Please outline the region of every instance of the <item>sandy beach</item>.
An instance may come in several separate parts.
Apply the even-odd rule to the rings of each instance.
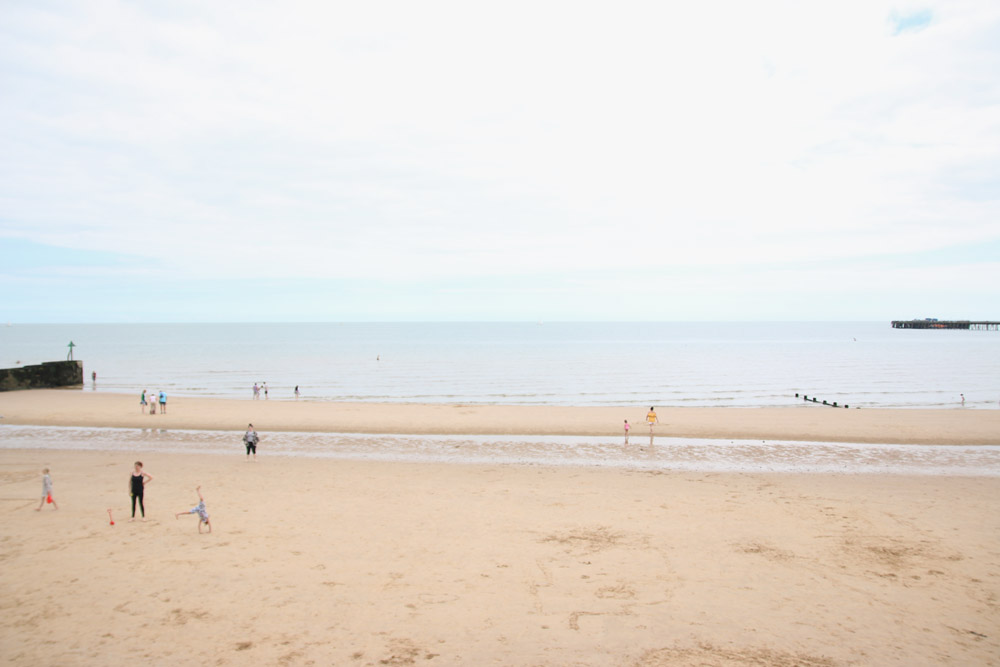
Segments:
[[[477,665],[989,665],[1000,653],[1000,481],[996,478],[665,473],[566,467],[480,466],[329,461],[274,457],[248,463],[240,456],[153,455],[144,462],[153,479],[146,491],[147,522],[127,523],[129,460],[120,453],[1,450],[2,510],[0,647],[10,665],[198,664]],[[194,516],[172,516],[195,505],[201,484],[215,530],[199,536]],[[42,466],[51,468],[59,510],[36,511]],[[110,527],[105,509],[114,508],[116,525]]]
[[[622,432],[624,419],[628,419],[636,436],[649,432],[644,423],[648,408],[472,405],[371,404],[265,400],[241,400],[177,397],[168,398],[168,414],[141,414],[138,396],[74,390],[39,390],[0,393],[0,414],[6,424],[136,428],[242,430],[251,421],[258,430],[398,434],[465,434],[616,435]],[[871,443],[980,445],[1000,444],[1000,410],[838,409],[824,406],[805,405],[786,408],[673,408],[658,406],[658,435],[693,438],[725,438]]]
[[[394,462],[265,455],[250,463],[238,448],[232,454],[159,452],[147,445],[132,451],[0,448],[0,654],[14,665],[197,664],[378,665],[807,665],[991,665],[1000,653],[1000,477],[995,475],[807,474],[726,473],[618,467]],[[251,419],[263,430],[455,433],[616,433],[623,417],[640,423],[646,409],[538,408],[335,404],[171,398],[167,415],[141,415],[134,397],[56,390],[0,394],[2,424],[163,429],[183,441],[183,429],[239,430]],[[732,434],[837,441],[953,444],[996,444],[997,415],[989,411],[860,411],[793,408],[785,410],[659,410],[662,432],[718,437]],[[133,460],[141,457],[153,479],[146,491],[147,522],[128,522],[128,478]],[[214,532],[199,536],[196,517],[173,515],[197,505],[196,485],[202,486]],[[44,467],[50,468],[59,509],[37,511]],[[834,443],[826,454],[850,462],[857,449]]]

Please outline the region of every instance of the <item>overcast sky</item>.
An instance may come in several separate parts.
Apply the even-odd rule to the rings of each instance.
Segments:
[[[388,2],[4,2],[0,3],[0,321],[685,320],[881,320],[916,317],[1000,319],[1000,6],[995,0],[934,2]]]

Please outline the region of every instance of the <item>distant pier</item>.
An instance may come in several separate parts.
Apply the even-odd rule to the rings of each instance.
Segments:
[[[892,327],[898,329],[939,329],[972,330],[1000,331],[1000,321],[981,321],[959,320],[940,320],[928,318],[929,319],[907,320],[895,320],[890,323]]]

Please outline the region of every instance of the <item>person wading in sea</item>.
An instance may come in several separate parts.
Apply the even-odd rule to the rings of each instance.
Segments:
[[[654,425],[658,423],[658,418],[655,411],[655,407],[651,407],[646,419],[649,425],[650,433],[650,446],[654,445],[653,444],[654,434]]]
[[[250,461],[251,452],[253,455],[253,460],[256,461],[256,448],[259,441],[259,437],[252,424],[248,424],[248,428],[243,438],[243,441],[246,447],[247,461]]]

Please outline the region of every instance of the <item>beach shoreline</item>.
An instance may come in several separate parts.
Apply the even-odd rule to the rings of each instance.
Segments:
[[[649,437],[645,417],[649,406],[619,407],[592,407],[330,402],[169,397],[167,414],[141,414],[137,395],[58,389],[0,392],[0,414],[4,424],[23,425],[242,431],[251,422],[261,431],[278,431],[370,434],[615,436],[622,433],[626,418],[632,426],[632,438]],[[654,430],[658,436],[701,439],[746,439],[884,444],[1000,445],[1000,410],[924,409],[845,409],[804,405],[785,408],[681,408],[656,406],[660,422]]]

